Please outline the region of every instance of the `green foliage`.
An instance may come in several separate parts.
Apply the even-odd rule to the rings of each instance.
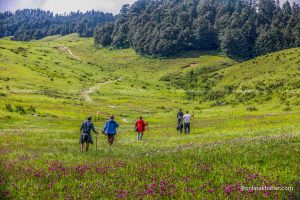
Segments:
[[[6,104],[5,108],[6,108],[7,111],[12,112],[13,112],[13,108],[12,108],[11,104]]]
[[[248,107],[247,105],[246,110],[251,112],[256,111],[257,111],[257,108],[255,106],[251,105],[249,106]]]
[[[95,30],[95,34],[96,33],[94,37],[94,41],[96,44],[100,44],[105,47],[111,45],[112,41],[112,32],[113,34],[114,24],[112,23],[107,23],[103,25],[98,25]]]
[[[208,67],[200,67],[187,73],[170,73],[161,77],[162,82],[163,81],[169,82],[169,84],[174,85],[178,88],[184,89],[186,94],[186,99],[197,99],[201,101],[213,101],[213,105],[221,105],[245,103],[261,103],[278,99],[282,102],[284,102],[288,99],[299,97],[297,92],[300,88],[297,63],[299,51],[297,48],[284,51],[270,54],[230,67],[225,64],[221,64]]]
[[[287,105],[287,106],[284,107],[283,110],[284,111],[286,112],[291,111],[291,107]]]
[[[95,44],[105,46],[109,45],[116,48],[126,48],[131,47],[141,55],[162,56],[167,56],[174,55],[181,51],[198,50],[216,50],[221,49],[224,54],[231,56],[243,58],[251,58],[255,56],[288,48],[300,46],[299,25],[300,27],[300,10],[295,3],[292,9],[289,3],[285,3],[281,9],[280,4],[276,5],[274,0],[262,0],[257,3],[246,1],[229,1],[225,0],[213,1],[205,0],[185,1],[181,0],[177,1],[170,0],[162,1],[150,1],[138,0],[130,6],[126,4],[122,9],[121,13],[117,16],[115,24],[103,25],[96,29],[95,34]]]
[[[222,38],[221,39],[221,48],[222,50],[226,55],[239,57],[244,58],[252,57],[251,56],[251,51],[249,51],[249,48],[251,48],[251,46],[248,42],[247,38],[245,37],[245,33],[240,29],[228,29],[224,31],[224,34]]]
[[[114,21],[114,17],[112,14],[95,11],[88,11],[84,13],[79,12],[72,12],[69,14],[59,15],[55,15],[49,11],[43,11],[39,9],[24,9],[18,11],[14,13],[8,12],[0,13],[1,22],[0,38],[8,36],[13,36],[12,40],[19,40],[26,41],[34,39],[40,39],[47,36],[60,34],[61,35],[66,35],[72,33],[77,33],[81,36],[88,37],[92,37],[95,27],[99,24],[111,21]]]
[[[32,113],[36,113],[36,108],[34,106],[30,105],[28,109],[28,111]]]
[[[20,114],[25,115],[26,113],[25,108],[24,110],[23,106],[17,105],[16,108],[16,112],[18,112]]]

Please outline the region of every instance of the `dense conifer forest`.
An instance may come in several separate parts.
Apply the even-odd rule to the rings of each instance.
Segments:
[[[68,14],[60,15],[56,14],[56,15],[49,11],[45,11],[38,9],[25,9],[23,10],[17,10],[15,13],[9,12],[0,13],[0,38],[8,36],[13,36],[12,40],[17,40],[26,41],[34,39],[39,39],[47,36],[60,34],[61,35],[66,35],[72,33],[77,33],[81,36],[88,37],[92,37],[95,28],[97,24],[99,24],[110,21],[113,21],[115,17],[111,14],[97,11],[89,11],[85,13],[79,12],[72,12]]]
[[[287,1],[281,5],[279,0],[179,0],[138,0],[132,6],[124,5],[121,10],[115,21],[97,27],[95,33],[95,43],[104,46],[111,46],[117,48],[125,48],[132,47],[139,53],[143,55],[168,56],[182,51],[193,50],[220,50],[226,55],[245,58],[250,58],[267,53],[289,48],[300,46],[300,9],[298,3],[291,4]]]

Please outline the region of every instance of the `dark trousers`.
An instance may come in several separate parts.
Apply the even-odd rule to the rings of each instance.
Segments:
[[[182,119],[179,119],[178,117],[177,130],[178,132],[179,130],[181,134],[182,133],[183,127]]]
[[[184,123],[184,130],[185,134],[189,134],[190,132],[190,123]]]
[[[115,135],[112,135],[108,134],[108,142],[111,146],[113,144],[115,137]]]
[[[176,124],[181,124],[182,123],[182,119],[179,119],[178,117],[178,123]]]

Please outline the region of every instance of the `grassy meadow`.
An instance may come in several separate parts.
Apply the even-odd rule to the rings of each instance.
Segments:
[[[51,36],[38,41],[18,42],[5,38],[0,41],[0,198],[7,199],[299,199],[300,175],[299,162],[300,148],[300,106],[299,97],[300,49],[292,49],[268,55],[244,62],[225,57],[215,52],[192,52],[168,58],[155,58],[141,57],[131,49],[119,50],[95,47],[92,38],[79,38],[76,34],[65,36]],[[213,106],[213,102],[186,98],[186,92],[177,86],[181,78],[193,71],[204,69],[216,69],[224,77],[212,87],[220,89],[232,84],[236,90],[249,90],[261,85],[273,85],[279,81],[292,83],[284,88],[286,96],[282,97],[282,88],[270,98],[264,96],[242,102],[220,106]],[[115,144],[110,148],[104,135],[97,135],[98,150],[93,144],[88,153],[80,153],[79,142],[81,124],[87,115],[92,115],[96,130],[101,130],[109,115],[114,115],[120,126]],[[176,130],[176,115],[179,108],[190,111],[193,115],[190,135],[179,134]],[[145,133],[143,141],[137,142],[133,124],[141,114],[149,124],[149,128]],[[250,187],[255,186],[293,187],[293,190],[243,190],[242,186]],[[223,98],[228,101],[242,97],[231,94]],[[176,82],[165,80],[180,77]],[[102,113],[96,118],[96,112]],[[92,138],[96,143],[96,134]]]

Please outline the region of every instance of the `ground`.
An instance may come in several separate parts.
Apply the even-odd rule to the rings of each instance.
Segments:
[[[148,58],[139,56],[132,49],[118,50],[95,47],[91,38],[79,38],[76,34],[62,37],[58,36],[49,37],[39,41],[23,42],[10,41],[8,37],[0,40],[0,155],[1,167],[0,190],[3,198],[20,199],[202,199],[299,199],[299,155],[300,107],[296,104],[285,111],[279,101],[273,100],[255,104],[255,109],[249,110],[246,104],[227,105],[215,107],[209,102],[201,102],[185,98],[185,92],[161,80],[165,76],[176,72],[185,73],[205,67],[212,67],[226,65],[225,74],[235,73],[246,74],[239,71],[240,66],[239,61],[219,55],[215,52],[191,52],[171,58]],[[115,115],[120,126],[115,144],[110,149],[104,135],[92,136],[97,145],[93,145],[88,153],[80,153],[79,148],[80,125],[87,115],[92,115],[94,126],[100,131],[110,115]],[[193,113],[191,135],[182,135],[176,132],[176,113],[180,107]],[[149,124],[149,128],[145,133],[143,141],[137,142],[133,125],[141,114]],[[242,186],[264,186],[293,187],[293,190],[265,191],[241,190]],[[100,116],[96,119],[96,112],[100,112]],[[230,82],[236,81],[231,77]]]

